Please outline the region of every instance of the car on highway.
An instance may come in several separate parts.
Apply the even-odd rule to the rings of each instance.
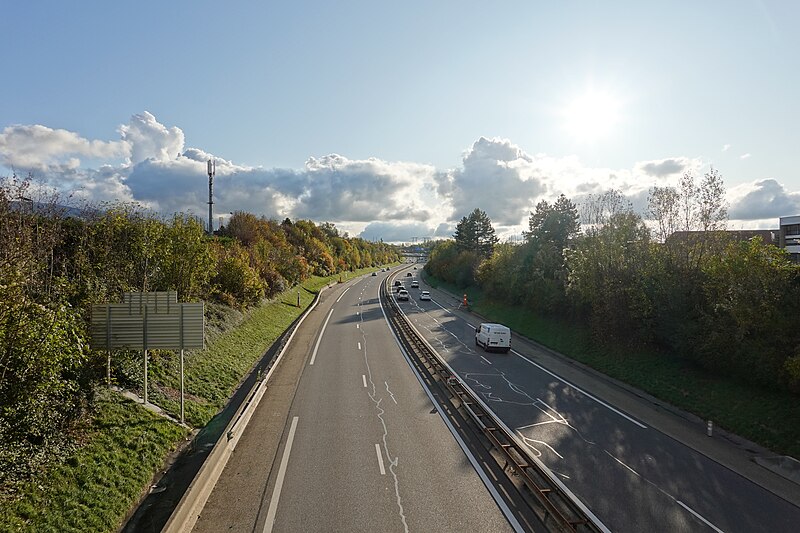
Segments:
[[[396,285],[395,290],[396,288],[396,292],[404,291],[407,289],[403,286],[405,285],[399,284],[401,285]]]
[[[397,298],[399,300],[403,300],[408,301],[409,299],[409,292],[404,289],[402,289],[398,291]]]
[[[411,277],[414,275],[410,272],[409,271],[406,275],[406,277]]]
[[[412,288],[417,288],[419,287],[419,283],[418,280],[412,280],[411,285]]]
[[[421,300],[431,300],[431,296],[429,292],[430,291],[421,291],[419,298]]]
[[[372,272],[371,276],[377,276],[376,272]]]
[[[394,284],[395,287],[403,285],[402,284],[402,282],[398,280],[396,280],[395,279]]]

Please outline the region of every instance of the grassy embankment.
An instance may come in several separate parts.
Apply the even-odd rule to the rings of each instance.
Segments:
[[[188,429],[146,410],[142,406],[104,389],[98,389],[92,416],[74,436],[80,443],[65,461],[52,465],[34,479],[17,487],[15,495],[5,494],[0,499],[0,531],[114,531],[118,529],[130,508],[134,505],[166,458],[190,434]],[[277,338],[311,303],[316,293],[327,284],[339,280],[337,276],[311,278],[300,287],[289,289],[273,300],[242,314],[230,311],[225,318],[209,326],[210,338],[204,351],[187,352],[185,360],[186,421],[194,427],[201,427],[222,409],[241,380]],[[179,417],[178,382],[178,359],[174,354],[160,353],[153,356],[150,400],[175,417]],[[369,267],[347,275],[347,279],[375,270]],[[298,289],[302,305],[296,306]]]
[[[800,458],[800,402],[796,396],[780,390],[771,390],[733,378],[711,374],[676,355],[644,350],[602,349],[591,338],[588,328],[584,325],[538,316],[523,307],[514,307],[492,301],[474,287],[465,290],[426,275],[427,283],[458,295],[467,293],[472,310],[490,320],[505,324],[517,332],[571,358],[706,420],[713,420],[716,425],[776,452]]]

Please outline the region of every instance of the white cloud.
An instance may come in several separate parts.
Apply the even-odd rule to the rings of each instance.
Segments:
[[[747,159],[751,157],[751,154],[749,153],[744,153],[746,154],[742,154],[740,157],[741,160]]]
[[[726,152],[731,146],[730,144],[724,144],[721,150],[722,152]]]
[[[773,219],[777,226],[777,219],[782,216],[794,215],[800,212],[800,192],[789,192],[784,186],[774,179],[764,179],[736,186],[728,191],[728,200],[730,204],[729,213],[729,219],[750,221],[748,220]]]
[[[693,166],[693,161],[685,157],[676,157],[667,159],[640,162],[636,164],[636,169],[645,174],[657,178],[664,178],[681,174]]]
[[[386,242],[405,242],[407,243],[415,241],[420,242],[426,238],[434,239],[451,237],[454,231],[454,227],[443,223],[438,226],[432,226],[416,222],[391,222],[377,221],[369,224],[362,230],[359,236],[368,240],[382,240]]]
[[[14,167],[25,172],[67,172],[76,170],[81,164],[79,156],[100,159],[107,159],[127,156],[129,152],[128,144],[122,141],[110,142],[85,139],[76,133],[61,129],[54,129],[40,125],[13,125],[5,128],[0,135],[0,164],[6,167]]]
[[[533,158],[506,139],[488,139],[481,136],[464,155],[462,168],[438,174],[439,186],[438,190],[441,195],[452,200],[453,210],[449,220],[457,220],[466,215],[476,208],[482,209],[493,221],[503,225],[517,225],[525,217],[535,201],[546,189],[541,172]]]
[[[447,171],[412,162],[392,162],[373,158],[356,160],[337,154],[309,158],[301,169],[250,167],[227,160],[199,148],[186,147],[182,129],[161,124],[152,114],[144,111],[119,128],[120,140],[90,141],[73,132],[39,126],[8,126],[0,135],[0,166],[34,170],[37,181],[86,201],[134,201],[165,214],[184,211],[203,217],[207,214],[208,188],[206,160],[215,158],[214,217],[240,210],[278,219],[288,217],[332,222],[342,229],[369,239],[410,242],[413,237],[451,237],[456,222],[477,207],[488,213],[499,236],[517,235],[527,227],[528,216],[539,200],[553,201],[562,193],[577,204],[611,189],[620,190],[640,214],[646,211],[648,192],[653,185],[676,185],[683,172],[701,173],[706,164],[700,159],[680,156],[637,162],[630,168],[587,167],[575,156],[556,157],[540,153],[530,154],[508,140],[481,137],[463,154],[462,166]],[[764,220],[800,211],[800,193],[787,192],[776,180],[763,180],[731,189],[729,197],[731,219]],[[90,159],[95,168],[87,168],[83,158]]]
[[[127,125],[120,126],[119,130],[123,141],[130,145],[130,163],[135,164],[148,159],[153,159],[157,161],[168,161],[176,159],[183,150],[184,146],[184,135],[182,130],[177,127],[168,128],[157,121],[154,115],[146,111],[144,113],[133,115]]]

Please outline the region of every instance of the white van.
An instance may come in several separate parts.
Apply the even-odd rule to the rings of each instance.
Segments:
[[[495,350],[507,353],[511,347],[511,332],[509,328],[503,325],[494,323],[482,323],[476,329],[475,340],[475,344],[483,347],[485,351]]]

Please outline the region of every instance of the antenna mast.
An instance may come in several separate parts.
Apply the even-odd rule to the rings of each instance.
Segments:
[[[209,235],[213,235],[213,179],[215,175],[215,160],[209,159],[207,163],[208,167],[209,185],[209,197],[208,204],[209,208],[208,223],[208,231]]]

